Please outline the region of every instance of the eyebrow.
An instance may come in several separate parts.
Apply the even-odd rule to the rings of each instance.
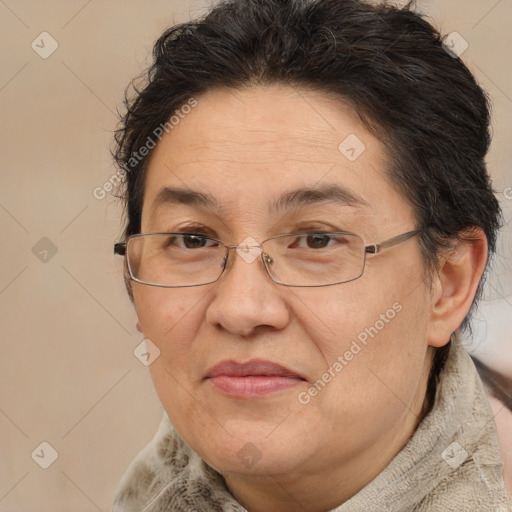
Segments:
[[[345,187],[335,184],[327,184],[319,187],[311,188],[303,187],[284,193],[270,203],[270,210],[275,211],[290,210],[299,207],[311,206],[317,204],[328,202],[332,202],[348,206],[368,206],[367,202],[357,194]],[[211,210],[220,210],[221,204],[215,197],[210,194],[181,188],[163,187],[158,193],[152,203],[152,210],[155,211],[160,205],[177,204],[200,207]]]
[[[368,203],[361,197],[347,188],[336,184],[327,184],[313,188],[299,188],[286,193],[281,196],[276,200],[272,202],[271,207],[274,210],[288,210],[299,207],[309,206],[321,203],[332,202],[347,206],[368,206]]]
[[[179,204],[202,207],[212,210],[216,210],[220,209],[220,204],[215,197],[207,193],[199,192],[188,189],[183,189],[167,187],[163,187],[158,193],[152,203],[152,210],[155,211],[159,206],[169,204]]]

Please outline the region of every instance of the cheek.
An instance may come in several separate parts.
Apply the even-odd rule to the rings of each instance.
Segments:
[[[303,328],[322,354],[324,359],[331,362],[351,349],[352,345],[356,342],[363,348],[371,347],[371,341],[383,338],[388,333],[396,329],[399,317],[404,317],[405,308],[403,304],[404,300],[399,290],[395,289],[382,290],[378,291],[365,289],[362,281],[355,281],[338,287],[315,289],[300,297],[302,311],[297,316]],[[355,346],[354,353],[358,350]]]
[[[198,354],[197,339],[205,314],[205,299],[207,291],[196,288],[166,289],[141,285],[134,288],[134,303],[144,336],[158,347],[160,354],[148,367],[157,393],[173,424],[184,432],[193,420],[201,415],[201,407],[197,401],[190,398],[196,386],[198,373],[197,368]]]
[[[138,318],[145,338],[150,339],[161,351],[164,360],[174,361],[187,353],[205,314],[203,305],[206,292],[197,293],[197,289],[177,289],[152,287],[142,285],[134,287],[134,303]]]
[[[317,305],[310,317],[316,319],[316,325],[311,321],[305,326],[324,362],[316,377],[318,385],[314,385],[318,392],[312,390],[313,395],[318,396],[317,404],[335,419],[343,422],[344,418],[357,416],[362,420],[354,423],[364,424],[364,418],[379,417],[382,422],[392,421],[404,411],[404,404],[411,404],[425,371],[427,348],[427,332],[429,300],[424,288],[420,286],[411,292],[410,287],[384,287],[368,296],[363,287],[351,289],[350,285],[329,299],[310,296],[308,306],[312,309]]]

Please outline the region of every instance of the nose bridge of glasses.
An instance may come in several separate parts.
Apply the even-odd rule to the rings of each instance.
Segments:
[[[236,253],[247,263],[252,263],[264,252],[261,246],[253,237],[246,237],[240,244],[236,245],[226,246],[227,248],[236,250]]]

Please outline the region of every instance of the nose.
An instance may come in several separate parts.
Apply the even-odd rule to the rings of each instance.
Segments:
[[[225,271],[212,291],[213,296],[206,312],[206,320],[218,329],[223,329],[231,333],[246,337],[264,329],[283,329],[289,323],[290,315],[289,308],[285,300],[286,288],[273,282],[263,265],[261,249],[255,244],[242,244],[230,252]]]

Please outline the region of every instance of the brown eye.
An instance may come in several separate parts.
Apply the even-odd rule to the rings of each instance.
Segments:
[[[218,247],[218,242],[203,235],[190,234],[184,233],[186,234],[176,234],[171,237],[167,240],[165,244],[166,248],[172,249],[173,247],[183,249],[197,249],[214,247]]]
[[[189,249],[193,249],[202,248],[206,246],[208,239],[204,237],[195,235],[184,235],[182,238],[184,247],[185,247]]]
[[[317,249],[321,249],[327,247],[332,239],[329,235],[317,234],[311,234],[306,236],[306,243],[308,248]]]

